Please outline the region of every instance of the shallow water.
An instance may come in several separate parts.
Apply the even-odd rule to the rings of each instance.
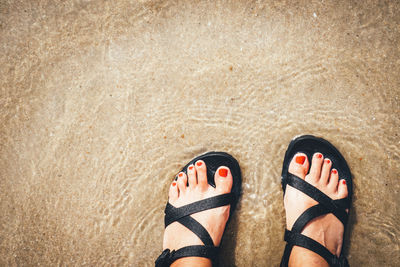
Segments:
[[[400,260],[399,191],[400,161],[399,142],[400,110],[399,1],[335,1],[335,5],[323,2],[289,4],[288,0],[263,3],[248,1],[205,2],[183,1],[143,1],[138,2],[80,1],[0,2],[0,101],[1,117],[0,140],[0,265],[91,265],[150,266],[161,251],[163,227],[163,209],[167,199],[167,188],[175,173],[194,156],[210,150],[228,151],[240,161],[243,177],[243,193],[239,207],[224,239],[221,255],[226,266],[278,266],[283,250],[284,213],[280,183],[281,164],[286,147],[294,136],[307,133],[327,138],[342,151],[354,175],[354,198],[348,237],[345,247],[351,266],[398,266]]]

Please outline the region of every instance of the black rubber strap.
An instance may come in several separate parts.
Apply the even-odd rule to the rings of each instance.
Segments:
[[[330,213],[325,207],[320,204],[316,204],[318,205],[313,206],[306,210],[299,216],[295,222],[292,227],[292,232],[301,233],[301,232],[308,222],[309,222],[315,218]]]
[[[288,173],[286,180],[287,184],[297,189],[312,198],[324,207],[328,212],[333,214],[342,222],[345,227],[348,219],[348,214],[341,206],[345,205],[346,201],[335,201],[315,187],[304,180],[295,175]]]
[[[228,205],[232,202],[233,198],[233,193],[227,193],[195,202],[181,207],[177,208],[168,203],[165,209],[165,227],[166,227],[173,222],[179,220],[179,219],[192,214],[206,210]]]
[[[348,215],[345,209],[349,209],[350,203],[348,198],[333,200],[328,196],[312,185],[295,175],[288,173],[285,179],[285,183],[300,191],[318,202],[318,204],[311,207],[303,212],[297,219],[292,227],[291,231],[285,229],[285,236],[284,238],[288,243],[285,248],[284,254],[282,259],[281,266],[288,266],[289,259],[293,246],[300,246],[308,249],[318,254],[322,257],[332,266],[348,266],[347,260],[342,256],[339,258],[334,255],[318,242],[308,237],[301,234],[301,232],[306,225],[313,219],[326,214],[331,213],[337,217],[345,227],[348,219]]]
[[[344,264],[345,259],[339,258],[318,242],[306,236],[299,233],[294,233],[288,230],[285,230],[285,235],[284,239],[289,243],[291,247],[295,246],[299,246],[310,250],[316,253],[322,257],[327,261],[330,266],[346,266],[346,264]]]
[[[281,260],[280,267],[288,267],[289,260],[292,248],[294,248],[288,243],[286,243],[286,244],[283,255]]]
[[[219,248],[217,247],[212,246],[194,245],[195,246],[190,246],[184,247],[176,251],[174,258],[174,260],[176,260],[183,257],[202,257],[206,258],[213,259],[218,255],[218,252]]]
[[[334,200],[333,201],[336,206],[342,209],[349,209],[350,207],[350,202],[349,198],[346,197],[346,198]]]
[[[185,216],[177,221],[186,227],[199,237],[203,244],[207,246],[214,246],[213,240],[212,239],[207,230],[197,221],[190,216]]]
[[[216,256],[218,251],[218,247],[215,247],[212,239],[207,230],[198,222],[189,215],[206,210],[228,205],[231,204],[234,196],[231,192],[226,194],[220,195],[202,200],[177,208],[168,203],[167,204],[165,210],[165,227],[176,221],[185,226],[200,238],[204,245],[188,246],[175,251],[171,251],[166,248],[156,261],[156,267],[163,267],[170,266],[171,263],[180,258],[185,257],[203,257],[211,259],[213,261]]]
[[[155,262],[155,267],[168,267],[175,261],[181,258],[186,257],[200,257],[209,258],[212,262],[216,258],[219,248],[212,246],[196,245],[192,245],[194,246],[189,246],[181,248],[176,251],[175,250],[171,251],[168,249],[164,250],[160,256],[159,256]]]

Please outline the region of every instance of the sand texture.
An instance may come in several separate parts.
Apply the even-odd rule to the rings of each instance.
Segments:
[[[162,249],[163,215],[169,183],[184,164],[197,155],[211,150],[226,151],[238,159],[243,173],[243,194],[237,211],[227,230],[221,249],[222,266],[278,266],[283,251],[285,222],[280,175],[284,152],[291,139],[297,135],[312,134],[326,138],[342,151],[354,175],[354,198],[345,248],[351,266],[399,266],[400,260],[400,185],[400,1],[128,1],[50,0],[26,1],[0,0],[0,266],[151,266]]]

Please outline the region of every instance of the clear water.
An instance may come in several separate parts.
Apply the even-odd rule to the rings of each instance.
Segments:
[[[226,266],[278,266],[284,247],[283,234],[285,223],[280,177],[281,165],[286,147],[295,135],[312,134],[328,139],[342,151],[352,170],[355,188],[349,233],[345,246],[351,266],[398,266],[400,259],[399,225],[400,127],[399,2],[380,4],[370,1],[294,4],[284,1],[265,3],[238,1],[212,3],[181,1],[140,1],[136,2],[84,1],[65,2],[43,1],[38,4],[8,1],[0,3],[0,102],[1,116],[0,139],[0,265],[21,266],[25,265],[70,266],[89,265],[150,266],[161,251],[163,228],[163,211],[167,198],[167,188],[175,173],[194,156],[210,150],[228,151],[240,161],[243,177],[243,197],[222,244],[221,257]]]

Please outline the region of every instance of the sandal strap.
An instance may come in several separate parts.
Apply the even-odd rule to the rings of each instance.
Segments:
[[[348,198],[334,200],[315,187],[299,177],[288,172],[285,178],[285,185],[289,185],[305,194],[319,203],[304,211],[297,219],[293,225],[292,230],[290,231],[286,229],[284,239],[287,243],[282,259],[281,266],[288,266],[289,259],[293,246],[298,246],[306,248],[316,253],[325,259],[330,266],[341,267],[345,267],[349,266],[346,259],[342,254],[339,259],[337,256],[332,254],[329,250],[316,241],[306,236],[301,234],[301,232],[310,221],[320,216],[331,213],[338,218],[338,219],[345,227],[348,220],[348,214],[345,209],[349,208],[350,202]]]
[[[204,245],[209,246],[214,246],[213,240],[212,239],[208,232],[200,223],[190,216],[186,216],[178,220],[179,224],[180,223],[197,235]]]
[[[286,179],[286,183],[307,195],[316,201],[324,207],[328,212],[326,213],[331,213],[337,217],[343,224],[345,227],[348,219],[348,214],[345,210],[345,208],[349,208],[349,200],[346,198],[342,200],[337,201],[333,200],[328,196],[318,189],[304,180],[295,175],[288,173]]]
[[[164,222],[166,227],[173,222],[179,220],[179,219],[192,214],[206,210],[216,208],[222,206],[228,205],[232,202],[234,197],[232,193],[224,194],[208,198],[177,208],[173,206],[168,202],[165,209],[165,217]]]
[[[326,209],[323,205],[319,204],[316,205],[311,207],[304,211],[297,219],[293,225],[291,231],[296,233],[300,233],[307,224],[309,222],[315,218],[330,213],[330,211]]]
[[[189,246],[181,248],[177,250],[170,251],[169,249],[164,250],[155,262],[155,267],[169,267],[172,263],[178,259],[185,257],[199,257],[208,258],[213,261],[216,257],[218,253],[218,247],[211,246],[197,245],[192,245],[194,246]]]
[[[170,266],[171,263],[180,258],[185,257],[203,257],[208,258],[214,261],[219,248],[214,246],[214,243],[208,231],[196,220],[189,215],[206,210],[228,205],[232,203],[234,196],[232,193],[228,193],[208,198],[177,208],[168,203],[166,204],[164,221],[166,227],[170,224],[176,221],[182,224],[200,238],[204,245],[187,246],[175,251],[176,250],[171,251],[167,249],[163,251],[156,261],[156,267],[161,267]]]
[[[344,210],[350,208],[350,199],[347,197],[345,198],[333,200],[332,201],[336,206]]]
[[[190,216],[191,214],[210,209],[218,207],[227,205],[231,203],[233,198],[233,193],[228,193],[204,199],[178,208],[173,206],[168,202],[165,209],[165,227],[166,227],[173,222],[177,221],[186,227],[190,230],[200,238],[204,245],[209,246],[214,246],[213,240],[206,229],[198,222]]]
[[[345,267],[349,266],[349,265],[345,257],[342,256],[338,257],[330,252],[329,250],[318,242],[304,235],[287,230],[285,230],[285,234],[284,239],[288,244],[291,248],[290,247],[290,251],[293,246],[299,246],[310,250],[314,252],[322,257],[327,261],[330,266],[335,267]]]

